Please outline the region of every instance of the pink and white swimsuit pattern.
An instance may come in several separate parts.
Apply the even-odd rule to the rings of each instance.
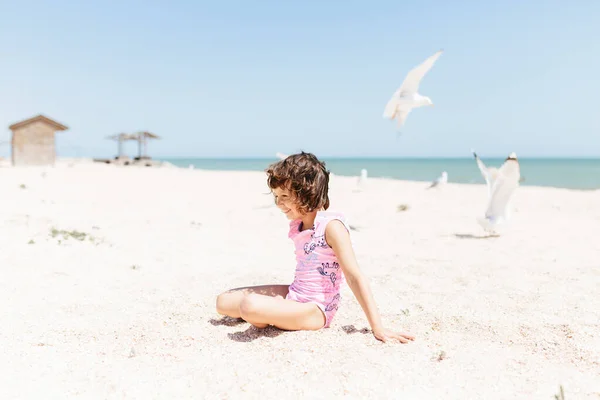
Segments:
[[[313,228],[300,231],[302,221],[298,219],[290,222],[289,236],[294,243],[297,263],[294,280],[290,287],[286,299],[292,300],[303,303],[314,303],[323,311],[326,321],[324,327],[329,327],[333,318],[337,311],[341,300],[340,287],[345,281],[343,273],[333,250],[327,243],[325,239],[325,230],[327,223],[335,219],[340,220],[346,227],[350,231],[343,214],[323,211],[317,213]]]

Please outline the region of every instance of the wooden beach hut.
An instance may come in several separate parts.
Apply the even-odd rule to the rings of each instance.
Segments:
[[[8,127],[12,131],[11,150],[12,164],[15,166],[38,165],[53,165],[56,161],[55,138],[56,131],[66,131],[68,127],[42,115],[39,115],[14,124]]]

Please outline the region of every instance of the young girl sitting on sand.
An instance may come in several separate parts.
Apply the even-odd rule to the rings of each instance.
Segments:
[[[235,318],[241,318],[258,328],[264,328],[271,325],[284,330],[317,330],[330,325],[341,303],[340,288],[345,279],[365,313],[375,338],[384,342],[392,338],[404,343],[415,338],[410,334],[391,331],[383,326],[366,277],[360,271],[353,251],[348,228],[343,215],[324,211],[329,207],[328,189],[329,175],[324,163],[320,161],[312,154],[303,152],[288,157],[270,166],[267,170],[267,183],[274,195],[276,206],[291,220],[289,236],[294,243],[297,262],[295,277],[292,285],[270,285],[238,288],[219,294],[216,304],[218,313]]]

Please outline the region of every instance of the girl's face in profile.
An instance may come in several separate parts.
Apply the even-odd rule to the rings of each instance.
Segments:
[[[284,213],[289,220],[295,220],[301,218],[302,214],[296,205],[295,200],[291,192],[284,188],[277,188],[272,190],[275,199],[275,203],[280,210]]]

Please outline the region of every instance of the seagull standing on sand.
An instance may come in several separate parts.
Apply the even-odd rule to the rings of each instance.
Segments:
[[[486,212],[484,218],[478,218],[478,222],[486,232],[493,234],[497,234],[497,227],[509,220],[509,209],[511,199],[516,189],[519,185],[520,177],[520,166],[516,155],[513,151],[499,169],[493,169],[490,173],[490,168],[486,168],[484,164],[478,158],[475,154],[480,169],[488,185],[489,196],[489,200]]]
[[[436,187],[440,187],[444,185],[448,182],[448,175],[446,171],[443,171],[441,175],[432,182],[428,189]]]
[[[391,120],[396,119],[399,128],[403,125],[408,115],[412,109],[424,106],[433,106],[431,99],[418,93],[419,86],[420,82],[427,72],[431,69],[438,57],[442,54],[443,50],[440,50],[428,58],[421,64],[414,68],[408,73],[399,89],[393,95],[387,104],[383,113],[383,117]]]
[[[368,174],[366,169],[361,169],[361,173],[359,177],[357,182],[358,190],[362,190],[365,188],[368,176],[367,177]]]

